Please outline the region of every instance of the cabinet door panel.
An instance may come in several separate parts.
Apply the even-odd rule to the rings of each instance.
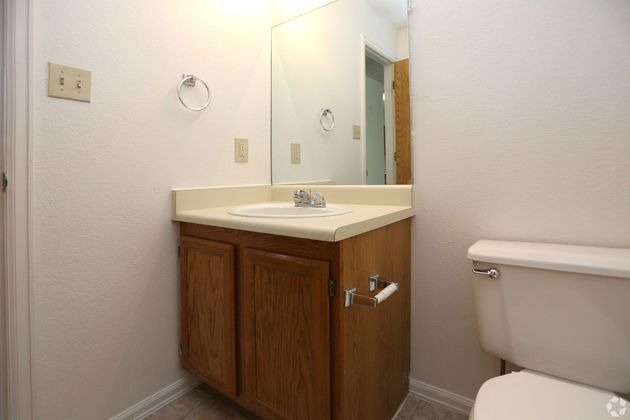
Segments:
[[[181,296],[182,326],[182,361],[183,367],[197,374],[214,387],[232,397],[236,396],[234,277],[234,246],[205,240],[184,237],[180,241],[182,283]]]
[[[266,417],[298,419],[325,419],[330,417],[330,351],[328,283],[329,267],[327,262],[288,256],[245,248],[242,252],[242,312],[243,328],[241,332],[244,374],[244,392]]]

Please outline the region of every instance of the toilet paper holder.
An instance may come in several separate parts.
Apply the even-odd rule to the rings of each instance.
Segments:
[[[344,306],[347,308],[355,304],[365,306],[376,307],[378,304],[383,302],[399,289],[399,283],[388,281],[380,277],[380,274],[374,274],[368,277],[368,288],[370,292],[374,291],[378,288],[382,288],[383,290],[373,297],[360,294],[356,292],[357,288],[347,289],[345,291],[345,302]]]

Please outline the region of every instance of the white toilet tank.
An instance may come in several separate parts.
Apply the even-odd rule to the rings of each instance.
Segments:
[[[473,290],[481,346],[485,351],[524,367],[623,394],[630,394],[630,249],[603,248],[563,245],[481,240],[468,249],[468,258],[472,260],[474,269],[484,271],[494,268],[498,271],[498,278],[482,274],[473,274]]]

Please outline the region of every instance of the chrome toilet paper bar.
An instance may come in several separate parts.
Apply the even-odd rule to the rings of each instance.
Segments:
[[[345,290],[345,302],[344,306],[347,308],[355,304],[365,306],[376,307],[378,304],[383,302],[399,289],[399,284],[395,282],[392,282],[382,279],[379,274],[369,275],[368,282],[369,291],[373,291],[380,287],[384,287],[381,291],[373,297],[360,294],[356,292],[356,288]]]

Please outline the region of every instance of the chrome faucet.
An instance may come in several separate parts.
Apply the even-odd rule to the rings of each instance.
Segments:
[[[296,189],[294,193],[294,199],[295,207],[308,207],[325,208],[326,206],[325,198],[321,192],[317,191],[313,193],[309,189],[308,191],[300,189]]]

